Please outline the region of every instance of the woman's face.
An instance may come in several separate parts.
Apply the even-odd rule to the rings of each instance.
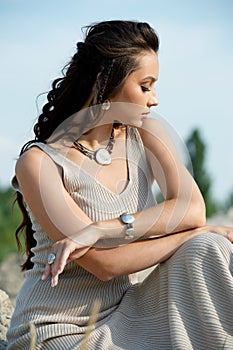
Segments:
[[[147,117],[150,111],[150,107],[158,105],[158,101],[155,92],[154,87],[156,82],[158,78],[158,57],[153,51],[149,51],[144,53],[138,57],[138,69],[131,73],[126,80],[122,87],[115,95],[110,98],[111,102],[118,102],[125,103],[126,110],[133,104],[138,107],[139,114],[135,112],[133,120],[131,119],[131,123],[136,126],[141,126],[143,119]]]

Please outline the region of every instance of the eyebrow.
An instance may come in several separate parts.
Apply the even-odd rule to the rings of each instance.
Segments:
[[[151,82],[155,82],[158,80],[154,77],[152,76],[148,76],[144,78],[143,77],[142,81],[149,80],[153,81]]]

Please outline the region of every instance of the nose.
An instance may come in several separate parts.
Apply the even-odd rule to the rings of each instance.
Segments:
[[[156,92],[153,90],[151,95],[148,101],[147,106],[150,107],[154,106],[158,106],[159,102],[157,96],[156,97]]]

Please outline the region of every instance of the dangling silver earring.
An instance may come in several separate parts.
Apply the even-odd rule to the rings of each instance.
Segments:
[[[109,110],[111,106],[111,102],[109,100],[105,100],[102,104],[101,109],[105,111]]]

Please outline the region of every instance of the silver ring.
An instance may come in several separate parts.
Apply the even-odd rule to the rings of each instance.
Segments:
[[[47,261],[49,265],[53,264],[55,260],[56,256],[55,253],[50,253],[48,257],[48,261]]]

